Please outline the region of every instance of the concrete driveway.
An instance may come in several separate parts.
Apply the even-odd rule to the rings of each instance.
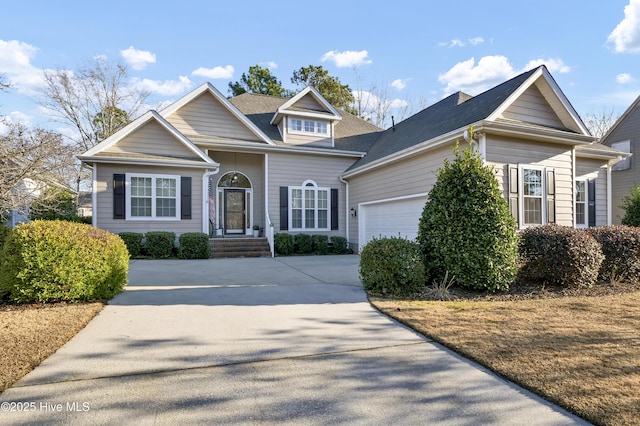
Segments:
[[[130,270],[130,284],[78,335],[18,383],[0,395],[2,424],[320,424],[428,424],[461,425],[493,424],[564,425],[586,423],[426,339],[377,312],[368,303],[358,279],[358,256],[334,256],[240,259],[133,261]]]

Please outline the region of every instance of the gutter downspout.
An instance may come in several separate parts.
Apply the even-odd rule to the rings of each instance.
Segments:
[[[346,231],[347,247],[351,248],[350,243],[350,218],[349,203],[350,199],[349,188],[349,182],[345,180],[344,180],[342,176],[339,176],[339,180],[343,183],[344,183],[346,188],[345,209],[346,227]]]
[[[202,190],[202,210],[203,208],[202,215],[203,219],[202,228],[202,232],[210,236],[209,222],[210,224],[209,210],[210,212],[209,199],[209,185],[211,184],[210,180],[211,176],[218,174],[220,170],[218,167],[214,170],[207,170],[203,175]],[[214,187],[214,197],[218,198],[217,197],[217,193]]]

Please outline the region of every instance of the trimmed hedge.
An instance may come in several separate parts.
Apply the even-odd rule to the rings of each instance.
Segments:
[[[347,240],[345,237],[337,236],[332,236],[331,238],[332,248],[332,252],[336,254],[345,254],[347,251]]]
[[[123,240],[116,235],[89,225],[60,221],[43,221],[39,220],[19,225],[13,229],[0,255],[0,298],[21,303],[39,303],[59,301],[84,301],[109,299],[122,290],[127,281],[129,254]]]
[[[327,235],[323,235],[319,234],[320,235],[313,235],[312,238],[313,248],[314,252],[319,254],[324,255],[329,253],[329,239]]]
[[[602,250],[602,246],[590,233],[572,227],[551,224],[524,229],[520,234],[519,252],[521,265],[518,278],[525,280],[534,280],[567,287],[592,286],[597,280],[600,268],[605,257]]]
[[[635,227],[640,226],[640,186],[634,186],[630,191],[623,199],[622,205],[620,206],[625,212],[625,213],[621,221],[622,225],[631,226]]]
[[[283,255],[289,255],[293,254],[294,250],[294,237],[292,234],[284,233],[277,233],[274,237],[274,247],[276,254]]]
[[[638,282],[640,277],[640,228],[632,227],[621,225],[614,226],[606,226],[591,228],[587,230],[602,246],[602,250],[605,257],[600,268],[599,275],[599,280],[611,282],[620,279],[630,282]]]
[[[172,256],[175,242],[175,232],[159,231],[154,231],[145,233],[145,239],[146,241],[145,246],[147,254],[153,258],[160,259],[168,258]]]
[[[418,292],[425,286],[426,278],[421,245],[399,237],[385,237],[379,239],[375,238],[365,245],[360,254],[360,276],[365,290],[382,294],[409,296]]]
[[[178,258],[183,259],[207,259],[211,257],[211,251],[208,234],[202,233],[185,233],[180,235],[179,239]]]
[[[301,233],[301,234],[294,234],[295,252],[298,254],[310,254],[313,250],[312,239],[311,235]]]
[[[126,245],[126,246],[131,257],[135,257],[140,256],[142,247],[143,234],[141,233],[127,232],[123,232],[118,234],[122,239]]]

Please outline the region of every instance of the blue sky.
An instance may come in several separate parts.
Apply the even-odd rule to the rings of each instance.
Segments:
[[[131,84],[152,91],[148,106],[153,109],[174,100],[208,80],[226,95],[229,81],[235,81],[255,63],[267,67],[289,88],[293,71],[309,64],[320,65],[353,89],[380,94],[395,105],[427,106],[458,90],[476,94],[544,62],[579,114],[584,118],[587,114],[608,110],[621,114],[640,93],[640,0],[539,0],[531,3],[499,0],[411,1],[375,2],[326,0],[322,2],[278,1],[269,2],[249,0],[240,2],[196,1],[186,0],[167,6],[161,2],[110,1],[104,2],[49,1],[5,2],[0,13],[0,71],[13,85],[11,92],[0,94],[0,114],[33,125],[51,125],[38,106],[43,69],[74,69],[99,54],[129,64]]]

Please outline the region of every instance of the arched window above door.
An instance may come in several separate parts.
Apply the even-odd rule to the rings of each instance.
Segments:
[[[235,172],[229,172],[223,175],[218,182],[218,188],[245,188],[249,189],[252,188],[251,184],[247,176],[242,173],[233,171]]]

